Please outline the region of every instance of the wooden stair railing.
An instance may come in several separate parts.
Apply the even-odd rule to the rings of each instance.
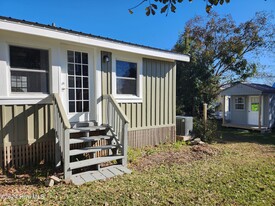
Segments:
[[[60,168],[61,164],[62,157],[64,158],[66,152],[69,152],[67,147],[67,151],[65,151],[66,145],[66,141],[68,141],[69,137],[68,129],[72,128],[68,119],[64,108],[60,98],[58,94],[57,93],[53,93],[52,95],[53,103],[54,120],[55,138],[55,166]]]
[[[128,134],[128,129],[129,121],[127,117],[122,110],[112,95],[104,95],[102,99],[106,100],[105,108],[103,108],[105,114],[105,118],[104,122],[109,128],[113,135],[115,140],[118,145],[121,145],[121,155],[124,156],[122,163],[123,166],[127,166],[127,158],[128,140],[127,142]]]

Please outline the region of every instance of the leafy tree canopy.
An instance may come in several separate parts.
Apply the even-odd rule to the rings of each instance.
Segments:
[[[210,13],[206,19],[198,16],[187,22],[184,31],[180,36],[173,49],[175,52],[191,54],[191,62],[187,63],[179,62],[177,66],[177,95],[178,113],[184,113],[192,115],[196,115],[200,113],[200,108],[203,102],[210,104],[214,101],[222,86],[236,82],[243,81],[252,76],[257,72],[257,62],[253,61],[252,56],[256,56],[274,53],[275,37],[275,25],[271,23],[272,19],[272,15],[264,12],[259,12],[251,19],[238,25],[234,21],[230,15],[222,17],[215,13]]]
[[[149,5],[145,8],[147,17],[148,16],[151,15],[155,15],[157,10],[160,8],[160,12],[166,14],[167,16],[169,12],[171,12],[175,13],[177,8],[176,4],[182,3],[184,1],[182,0],[154,0],[154,4],[153,2],[152,4],[150,0],[142,0],[137,5],[132,8],[129,9],[129,11],[132,15],[134,9],[147,2],[148,4]],[[229,0],[202,0],[206,2],[206,11],[208,14],[211,10],[211,9],[213,6],[222,5],[225,3],[229,3],[231,1]],[[188,0],[189,2],[193,2],[193,0]]]

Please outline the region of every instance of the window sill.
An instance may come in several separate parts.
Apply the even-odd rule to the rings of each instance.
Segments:
[[[142,103],[142,98],[137,96],[129,95],[114,95],[114,97],[118,103]]]
[[[52,100],[51,95],[47,94],[39,94],[35,93],[37,94],[15,94],[17,95],[13,94],[11,96],[5,97],[1,97],[0,95],[0,105],[19,105],[36,104],[51,104],[52,102]]]

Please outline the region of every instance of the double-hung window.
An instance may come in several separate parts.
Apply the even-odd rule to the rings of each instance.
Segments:
[[[10,46],[10,59],[11,81],[11,92],[28,92],[49,93],[48,75],[49,77],[49,52],[46,50],[23,47],[15,46]]]
[[[244,110],[245,106],[244,107],[245,103],[244,97],[236,97],[235,100],[235,109],[238,110]]]
[[[116,94],[121,95],[132,95],[137,96],[137,73],[138,75],[137,67],[137,63],[133,62],[130,62],[118,60],[116,62]]]

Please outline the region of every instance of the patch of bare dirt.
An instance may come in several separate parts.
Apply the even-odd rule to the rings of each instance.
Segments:
[[[131,165],[132,168],[139,171],[145,170],[155,166],[164,164],[168,165],[179,164],[184,164],[192,162],[197,160],[209,158],[218,154],[219,150],[207,144],[203,144],[205,145],[200,145],[190,146],[190,148],[186,150],[174,151],[169,151],[161,152],[159,153],[146,156],[141,159],[136,163]]]

